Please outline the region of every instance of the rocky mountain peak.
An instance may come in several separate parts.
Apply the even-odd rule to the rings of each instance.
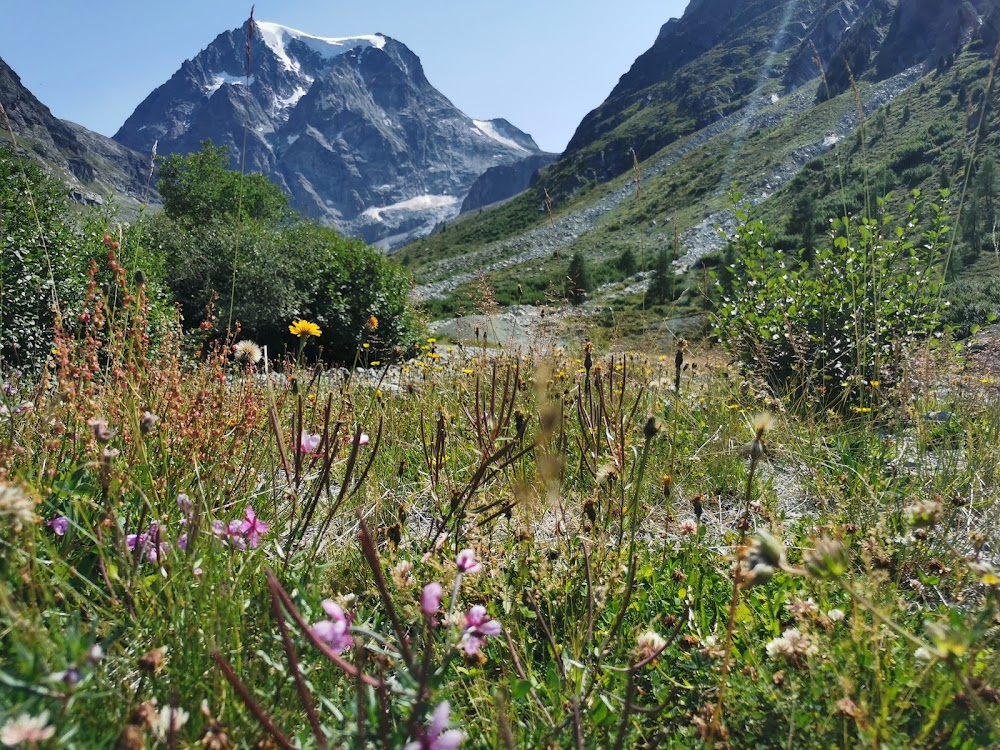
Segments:
[[[541,152],[531,138],[505,120],[478,121],[461,112],[427,80],[419,57],[401,42],[383,34],[325,38],[270,22],[257,22],[251,42],[248,70],[245,27],[224,32],[141,103],[114,137],[119,142],[143,151],[157,141],[159,153],[187,153],[197,150],[204,138],[228,147],[235,167],[245,159],[246,168],[264,173],[290,194],[292,205],[304,213],[369,241],[392,247],[431,231],[435,225],[456,215],[473,182],[490,167],[511,164]]]

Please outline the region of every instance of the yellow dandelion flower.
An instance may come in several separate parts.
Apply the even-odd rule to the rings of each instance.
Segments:
[[[301,339],[312,337],[320,337],[322,332],[320,328],[314,323],[301,319],[289,324],[289,332]]]
[[[857,413],[862,414],[870,413],[873,409],[871,407],[867,407],[855,406],[852,410]]]
[[[997,383],[996,379],[991,377],[985,377],[980,380],[981,384],[988,385],[992,385]]]
[[[371,315],[367,322],[368,328],[373,331],[378,329],[379,323],[378,319],[375,315]]]
[[[381,364],[380,360],[374,360],[370,363],[372,367],[377,367],[381,365]]]
[[[364,349],[368,349],[370,348],[370,344],[368,343],[363,343],[362,346]]]
[[[474,370],[466,368],[466,369],[461,370],[463,374],[470,375],[474,374]]]
[[[875,389],[879,388],[881,384],[879,380],[871,380],[869,384],[871,388]]]
[[[436,360],[440,359],[440,354],[436,352],[432,352],[427,355],[430,359]]]

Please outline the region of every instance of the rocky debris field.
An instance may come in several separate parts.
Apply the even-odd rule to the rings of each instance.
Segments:
[[[473,253],[439,261],[427,274],[434,280],[414,288],[412,295],[416,302],[442,297],[482,273],[501,270],[551,256],[558,250],[566,248],[580,236],[596,227],[601,218],[634,195],[634,183],[627,182],[589,206],[559,217],[554,226],[548,223],[516,237],[494,242]],[[805,86],[781,100],[763,99],[706,127],[684,140],[645,168],[642,176],[646,179],[669,168],[692,151],[733,128],[746,132],[777,127],[788,118],[813,106],[815,87]],[[753,183],[743,186],[743,192],[752,206],[760,203],[782,188],[811,160],[821,155],[855,130],[859,123],[858,113],[852,109],[841,117],[832,129],[811,145],[797,149],[776,168]],[[732,231],[735,219],[731,209],[714,213],[681,235],[683,244],[688,250],[675,264],[679,272],[688,269],[701,257],[723,246],[723,235]],[[923,75],[923,66],[916,66],[869,89],[862,97],[865,112],[871,112],[889,102],[909,87]],[[729,188],[729,180],[724,178],[715,195],[719,195]]]

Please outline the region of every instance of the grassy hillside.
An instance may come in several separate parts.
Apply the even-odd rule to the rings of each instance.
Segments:
[[[623,314],[632,311],[651,324],[664,315],[686,315],[702,308],[704,276],[695,269],[677,277],[675,306],[654,305],[618,268],[618,260],[628,251],[639,257],[640,272],[662,247],[670,248],[671,257],[695,259],[709,252],[704,263],[716,264],[721,243],[714,226],[730,222],[728,191],[734,184],[756,205],[777,247],[796,252],[807,239],[810,245],[822,241],[830,219],[875,208],[875,199],[892,191],[897,209],[913,189],[934,197],[942,186],[952,188],[946,208],[958,226],[949,272],[960,308],[984,322],[998,294],[982,279],[998,204],[982,166],[1000,159],[995,86],[987,102],[991,64],[982,45],[973,45],[949,66],[922,74],[916,69],[880,83],[861,81],[855,89],[815,105],[821,78],[785,97],[758,96],[747,108],[661,150],[640,165],[640,180],[631,171],[605,184],[594,184],[552,205],[555,226],[550,226],[541,186],[497,208],[461,220],[442,233],[399,251],[396,257],[414,273],[417,285],[432,285],[427,307],[431,314],[445,316],[472,311],[485,279],[502,305],[556,300],[564,289],[567,263],[580,252],[593,269],[595,305]],[[977,223],[969,223],[974,208]]]

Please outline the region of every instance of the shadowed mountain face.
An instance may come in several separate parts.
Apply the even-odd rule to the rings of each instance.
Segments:
[[[60,120],[24,86],[15,72],[0,58],[0,99],[22,152],[45,165],[54,176],[64,181],[70,189],[72,198],[84,203],[98,203],[111,194],[125,206],[134,206],[145,198],[154,203],[158,200],[154,191],[147,191],[150,157],[139,154],[110,139],[70,122]],[[0,129],[0,141],[10,140],[5,126]]]
[[[855,78],[885,79],[919,63],[931,62],[960,48],[984,21],[997,16],[997,0],[713,0],[692,0],[681,19],[672,19],[663,26],[653,46],[636,60],[605,101],[585,117],[552,173],[553,189],[563,194],[591,181],[603,181],[632,168],[633,150],[641,161],[665,146],[757,101],[761,96],[784,95],[824,73],[838,94],[849,85],[848,65]]]
[[[245,28],[224,32],[143,101],[114,137],[131,148],[146,150],[157,140],[159,153],[186,153],[197,150],[204,138],[228,147],[236,167],[245,153],[245,169],[263,172],[290,194],[294,208],[346,232],[391,247],[428,232],[438,223],[456,216],[474,181],[492,166],[510,165],[541,152],[531,138],[504,120],[476,121],[460,111],[426,80],[419,58],[402,43],[380,34],[340,39],[320,38],[272,23],[256,23],[247,66]]]

